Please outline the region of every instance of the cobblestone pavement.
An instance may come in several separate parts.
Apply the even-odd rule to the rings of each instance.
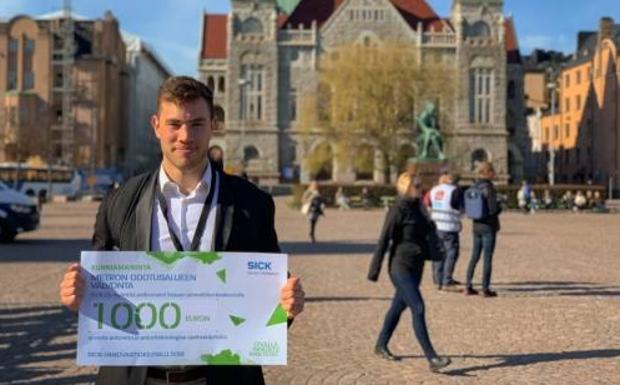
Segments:
[[[489,299],[435,291],[428,266],[422,287],[431,338],[438,352],[452,357],[453,363],[443,374],[430,374],[412,333],[410,315],[405,313],[390,345],[394,353],[404,357],[400,362],[383,361],[373,357],[372,348],[393,291],[384,269],[378,284],[365,280],[367,266],[385,214],[381,210],[341,212],[328,210],[317,226],[318,244],[307,244],[307,224],[303,216],[287,207],[284,199],[278,199],[277,224],[282,248],[291,254],[290,269],[303,277],[308,303],[305,311],[296,321],[289,332],[289,366],[266,368],[268,385],[318,384],[620,384],[620,254],[617,235],[620,227],[620,215],[603,215],[560,213],[526,215],[505,213],[494,263],[493,283],[500,297]],[[89,384],[95,368],[74,366],[76,318],[57,304],[57,284],[67,264],[78,258],[79,251],[88,248],[96,206],[93,202],[46,205],[41,230],[20,236],[15,244],[0,247],[0,384]],[[466,224],[462,239],[461,259],[457,265],[456,278],[462,281],[471,246],[470,225]],[[475,277],[480,280],[480,266]]]

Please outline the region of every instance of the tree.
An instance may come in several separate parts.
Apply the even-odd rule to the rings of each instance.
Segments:
[[[307,141],[318,134],[336,146],[335,155],[339,162],[351,163],[362,145],[369,145],[380,152],[383,161],[382,170],[386,181],[390,181],[390,170],[394,167],[402,166],[402,143],[414,143],[415,111],[421,111],[425,103],[430,101],[439,106],[439,117],[440,127],[449,126],[454,100],[454,68],[435,61],[420,60],[415,47],[401,44],[384,44],[367,48],[356,45],[342,46],[322,55],[319,66],[319,83],[315,90],[302,96],[299,123]],[[305,167],[317,164],[313,159],[314,154],[308,154]],[[375,171],[381,165],[374,164]],[[310,168],[311,173],[318,171]]]

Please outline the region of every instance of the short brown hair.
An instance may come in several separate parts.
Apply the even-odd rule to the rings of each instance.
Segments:
[[[186,76],[177,76],[166,79],[160,86],[158,96],[158,109],[159,109],[163,101],[170,102],[177,104],[181,104],[199,99],[204,99],[207,104],[211,119],[213,119],[213,95],[211,90],[203,83],[193,78]]]

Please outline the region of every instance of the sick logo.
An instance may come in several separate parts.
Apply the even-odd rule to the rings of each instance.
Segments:
[[[248,269],[251,270],[259,270],[263,271],[267,270],[271,270],[271,262],[253,261],[249,261],[248,264]]]

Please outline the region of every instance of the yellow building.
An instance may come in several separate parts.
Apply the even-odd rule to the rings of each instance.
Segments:
[[[618,92],[618,67],[620,60],[617,50],[620,40],[620,25],[615,24],[611,18],[602,18],[598,32],[580,32],[577,51],[572,59],[563,67],[554,83],[556,104],[555,113],[543,116],[541,124],[543,146],[547,152],[555,152],[555,168],[556,182],[565,183],[581,183],[591,180],[595,183],[606,184],[611,180],[615,189],[620,188],[617,172],[620,168],[620,160],[618,155],[620,123],[618,118],[620,99]]]

